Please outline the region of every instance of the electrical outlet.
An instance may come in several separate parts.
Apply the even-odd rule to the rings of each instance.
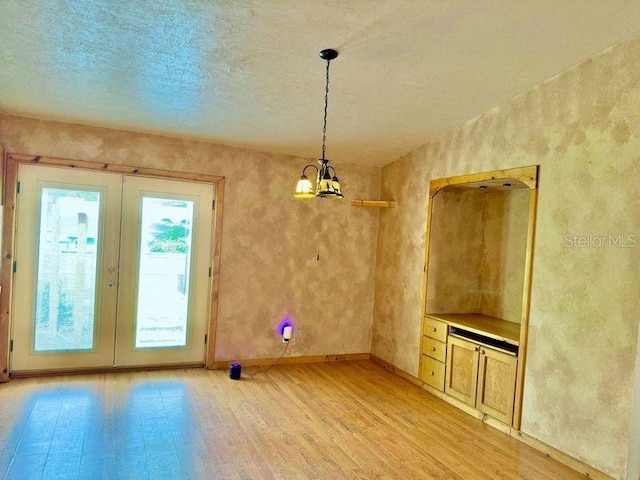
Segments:
[[[293,328],[289,325],[287,325],[283,328],[282,335],[283,343],[287,343],[291,340],[293,332]]]

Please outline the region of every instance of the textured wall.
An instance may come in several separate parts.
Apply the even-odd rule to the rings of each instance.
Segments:
[[[521,323],[525,260],[529,214],[529,189],[507,191],[499,190],[485,193],[483,256],[482,257],[480,313],[517,323]]]
[[[351,207],[350,199],[379,197],[380,169],[336,164],[346,197],[343,201],[294,199],[293,192],[302,167],[309,162],[304,159],[261,153],[207,143],[0,115],[0,142],[8,152],[51,156],[220,175],[226,176],[218,318],[216,342],[216,360],[274,357],[282,352],[282,343],[276,335],[276,326],[285,315],[289,315],[296,325],[294,340],[288,352],[289,356],[369,352],[375,267],[375,250],[378,215],[376,210]],[[321,261],[316,262],[316,252],[319,245]]]
[[[434,178],[536,164],[541,164],[530,327],[529,354],[525,379],[522,431],[618,478],[623,478],[627,457],[638,323],[640,280],[640,199],[637,188],[640,166],[640,38],[618,46],[582,64],[437,139],[383,169],[381,198],[394,197],[398,206],[380,215],[372,353],[417,376],[418,368],[425,224],[429,181]]]
[[[481,279],[483,252],[483,214],[485,207],[485,195],[475,190],[456,190],[444,189],[436,194],[433,201],[430,252],[426,312],[433,313],[480,313],[482,288]]]

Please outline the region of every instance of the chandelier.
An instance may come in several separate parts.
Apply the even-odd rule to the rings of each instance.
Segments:
[[[331,49],[325,49],[319,52],[319,57],[326,61],[326,80],[324,110],[323,125],[322,150],[322,157],[318,160],[319,168],[312,164],[305,166],[299,179],[296,187],[295,198],[313,198],[313,197],[338,199],[343,198],[336,172],[334,168],[328,165],[329,160],[325,158],[326,144],[327,113],[328,109],[329,77],[330,61],[338,57],[338,51]],[[315,189],[305,172],[308,168],[312,168],[316,170],[317,175]]]

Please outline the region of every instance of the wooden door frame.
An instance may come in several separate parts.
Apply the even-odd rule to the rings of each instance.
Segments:
[[[527,352],[533,261],[537,212],[538,186],[538,165],[521,167],[430,180],[429,197],[426,215],[425,259],[423,270],[420,344],[422,344],[424,332],[424,318],[426,314],[431,232],[433,201],[436,194],[446,187],[480,183],[493,184],[500,184],[505,181],[516,181],[525,186],[529,191],[528,224],[525,258],[524,279],[518,361],[516,371],[516,378],[513,419],[511,424],[516,430],[520,430],[521,424],[524,380]],[[419,373],[422,367],[422,354],[420,350],[419,367]]]
[[[205,359],[205,367],[210,368],[215,364],[215,348],[220,272],[225,177],[213,175],[188,172],[183,172],[79,160],[72,160],[52,157],[7,153],[0,149],[0,171],[2,175],[2,190],[1,195],[3,214],[2,247],[0,286],[0,383],[10,381],[10,326],[12,310],[11,306],[13,281],[13,256],[15,236],[15,213],[19,164],[26,164],[106,172],[205,183],[211,183],[215,188],[215,200],[212,251],[212,275],[210,285],[210,312]]]

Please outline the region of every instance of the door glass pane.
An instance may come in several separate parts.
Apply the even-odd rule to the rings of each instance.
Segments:
[[[96,286],[97,248],[100,205],[100,192],[94,191],[57,188],[41,188],[37,268],[34,348],[35,352],[58,351],[91,350],[94,346]]]
[[[187,346],[188,307],[192,243],[192,229],[194,202],[167,198],[143,197],[141,222],[139,271],[138,276],[135,348],[174,347]]]

